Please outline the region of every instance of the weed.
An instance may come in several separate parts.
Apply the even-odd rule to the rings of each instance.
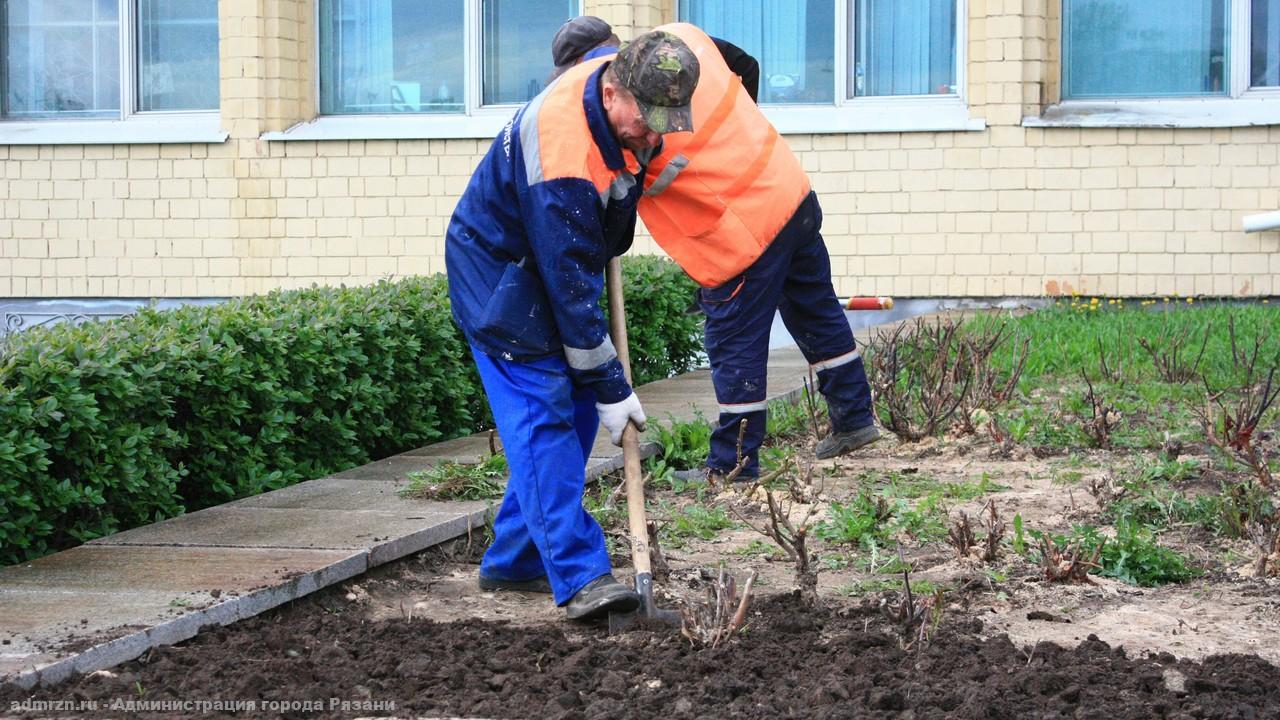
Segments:
[[[653,439],[661,448],[657,457],[665,466],[675,470],[688,470],[700,467],[704,464],[709,453],[710,441],[713,428],[698,411],[693,420],[679,421],[669,416],[669,424],[655,423]]]
[[[1244,538],[1250,534],[1250,528],[1265,524],[1278,513],[1274,496],[1265,488],[1254,481],[1234,484],[1222,484],[1219,496],[1221,500],[1219,526],[1221,534],[1231,538]]]
[[[501,498],[505,490],[505,479],[508,473],[508,467],[505,456],[499,452],[478,463],[461,463],[451,460],[445,461],[429,469],[408,473],[410,484],[400,491],[402,497],[442,501],[463,500],[471,501]]]
[[[626,508],[617,502],[613,483],[607,482],[602,481],[596,484],[585,492],[583,498],[584,507],[607,533],[612,530],[621,530],[626,528],[627,522]]]
[[[766,415],[766,437],[775,442],[791,442],[805,437],[814,432],[812,417],[815,413],[821,417],[826,417],[826,404],[824,399],[819,396],[813,400],[813,409],[810,408],[808,399],[810,395],[806,387],[805,396],[800,402],[776,400],[769,403]]]
[[[663,526],[663,534],[668,540],[667,544],[677,547],[682,546],[686,540],[693,538],[708,540],[715,538],[721,530],[733,527],[734,523],[722,508],[709,508],[698,506],[689,506],[674,514]]]
[[[1077,548],[1086,556],[1092,556],[1097,566],[1089,571],[1108,577],[1113,577],[1129,584],[1151,587],[1173,582],[1180,582],[1200,575],[1201,571],[1188,563],[1187,559],[1176,552],[1159,544],[1151,530],[1135,522],[1120,522],[1115,525],[1116,537],[1106,538],[1093,526],[1076,526],[1070,536],[1051,536],[1036,532],[1042,543],[1057,549]]]
[[[1026,545],[1023,520],[1020,514],[1015,514],[1013,521],[1014,533],[1010,543],[1015,554],[1022,556],[1026,556]]]
[[[894,513],[888,502],[882,497],[863,490],[849,504],[831,503],[828,511],[829,519],[816,525],[816,533],[819,538],[827,542],[859,546],[865,546],[869,543],[885,539],[885,525]]]
[[[828,510],[828,519],[818,524],[816,530],[818,537],[828,542],[867,548],[874,544],[887,542],[899,533],[904,533],[918,539],[937,540],[946,536],[945,520],[947,512],[940,492],[931,493],[913,507],[903,500],[897,498],[891,502],[884,497],[864,490],[847,504],[832,503]]]

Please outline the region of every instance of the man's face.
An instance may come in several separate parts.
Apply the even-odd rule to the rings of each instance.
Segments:
[[[603,102],[609,122],[619,142],[634,154],[656,148],[661,140],[661,135],[651,130],[644,119],[635,100],[629,93],[623,92],[611,85],[606,83],[603,88]]]

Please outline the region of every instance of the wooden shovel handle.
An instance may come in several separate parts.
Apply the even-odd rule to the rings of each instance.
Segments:
[[[633,423],[629,421],[622,435],[624,471],[633,562],[637,575],[647,575],[651,573],[644,499],[644,489],[639,447],[639,435]],[[611,338],[628,383],[633,383],[630,365],[620,259],[615,257],[609,261],[606,273]]]

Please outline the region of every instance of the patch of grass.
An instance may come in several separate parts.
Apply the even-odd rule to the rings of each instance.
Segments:
[[[837,555],[825,555],[821,557],[821,562],[824,568],[828,570],[842,570],[847,568],[851,563],[851,557],[845,554],[839,554]]]
[[[1208,331],[1204,354],[1196,368],[1214,389],[1242,384],[1244,371],[1233,358],[1228,318],[1233,318],[1240,337],[1267,336],[1261,356],[1272,357],[1280,350],[1280,333],[1269,332],[1280,324],[1280,307],[1215,301],[1189,303],[1172,298],[1136,307],[1117,301],[1082,299],[1062,300],[1051,308],[1014,316],[992,313],[979,315],[966,322],[965,332],[974,332],[1012,322],[1016,333],[1031,338],[1030,348],[1018,391],[1030,401],[1024,407],[999,414],[1000,425],[1019,443],[1056,448],[1070,448],[1087,444],[1078,417],[1083,411],[1081,370],[1088,373],[1099,395],[1118,410],[1122,418],[1109,439],[1116,448],[1160,449],[1167,432],[1176,440],[1196,442],[1204,435],[1191,409],[1204,403],[1204,387],[1199,378],[1182,384],[1163,381],[1151,356],[1136,340],[1147,339],[1158,353],[1169,350],[1155,347],[1182,338],[1194,346],[1181,354],[1195,356]],[[1018,361],[1013,347],[1001,347],[994,354],[991,364],[1006,372]],[[1280,407],[1271,411],[1263,426],[1280,419]],[[1105,373],[1099,360],[1101,346],[1108,360]]]
[[[695,538],[703,540],[712,540],[722,530],[734,527],[735,523],[722,508],[708,508],[700,506],[689,506],[676,513],[669,513],[669,519],[662,527],[661,531],[668,546],[681,547],[688,540]]]
[[[1066,486],[1079,484],[1083,478],[1084,472],[1077,470],[1063,470],[1054,472],[1051,482],[1055,485]]]
[[[1217,387],[1238,376],[1239,370],[1233,360],[1228,329],[1228,316],[1234,316],[1237,332],[1246,337],[1262,334],[1280,324],[1280,308],[1258,304],[1235,304],[1217,301],[1186,303],[1171,298],[1151,306],[1137,308],[1123,302],[1064,300],[1047,309],[1019,315],[990,313],[976,316],[966,323],[967,328],[992,327],[1002,322],[1011,322],[1017,330],[1033,339],[1020,385],[1025,390],[1056,378],[1077,378],[1081,367],[1096,375],[1099,370],[1098,343],[1102,341],[1108,354],[1110,367],[1120,366],[1125,380],[1155,377],[1155,368],[1150,355],[1137,344],[1136,338],[1159,338],[1166,325],[1177,332],[1186,329],[1198,346],[1207,326],[1212,326],[1200,366]],[[1014,347],[1001,347],[992,360],[1000,369],[1008,370],[1014,358]],[[1264,354],[1273,355],[1280,347],[1280,339],[1273,332]]]
[[[745,557],[759,557],[777,559],[781,559],[785,557],[784,552],[776,546],[759,539],[753,539],[751,542],[744,546],[738,548],[733,551],[737,555]]]
[[[408,473],[410,484],[400,491],[402,497],[443,501],[469,501],[501,498],[505,491],[505,479],[508,474],[508,467],[505,455],[498,453],[481,462],[469,464],[452,461],[445,461],[427,470]]]
[[[781,442],[790,441],[805,437],[813,433],[814,429],[809,407],[809,402],[806,389],[805,396],[794,402],[781,400],[776,400],[769,403],[766,418],[766,437],[768,441]],[[821,424],[827,416],[827,406],[824,398],[818,396],[815,400],[815,411]]]
[[[856,477],[860,485],[885,485],[884,495],[891,498],[918,499],[937,495],[942,497],[964,501],[975,499],[990,493],[1005,490],[1009,488],[992,481],[988,473],[984,472],[977,481],[954,483],[941,481],[931,476],[912,472],[891,471],[886,473],[867,471]]]
[[[893,591],[901,591],[903,587],[902,580],[880,579],[869,579],[856,581],[838,588],[837,592],[843,595],[855,597],[870,594],[875,594]],[[924,596],[932,595],[941,587],[927,580],[918,580],[909,582],[912,593]]]
[[[1220,532],[1223,509],[1221,496],[1205,495],[1193,497],[1166,487],[1148,487],[1131,497],[1127,497],[1114,503],[1106,509],[1106,515],[1118,524],[1131,523],[1154,529],[1161,530],[1176,524],[1187,523],[1196,525],[1216,533]]]
[[[583,506],[595,519],[600,526],[607,531],[611,529],[625,528],[627,523],[627,516],[625,502],[615,499],[612,505],[606,505],[617,481],[611,482],[611,476],[607,476],[588,488],[583,497]]]

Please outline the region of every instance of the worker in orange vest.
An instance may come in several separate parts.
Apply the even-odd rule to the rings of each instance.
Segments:
[[[815,453],[820,460],[847,453],[878,439],[864,366],[831,281],[830,260],[820,233],[822,210],[797,157],[755,104],[759,71],[754,59],[729,43],[712,38],[692,24],[676,23],[657,28],[683,39],[698,58],[702,74],[692,100],[694,132],[666,136],[656,153],[638,159],[647,166],[638,212],[656,242],[700,285],[699,303],[706,316],[706,345],[720,411],[706,468],[713,475],[727,475],[737,466],[739,424],[745,418],[748,426],[741,445],[744,463],[740,480],[758,476],[758,451],[765,435],[768,338],[776,310],[817,375],[818,388],[828,402],[832,431],[818,443]],[[602,19],[584,16],[565,23],[553,42],[553,58],[559,71],[585,59],[616,53],[611,30]]]
[[[468,341],[511,469],[505,496],[493,520],[494,538],[478,568],[480,589],[546,592],[575,620],[634,610],[641,597],[614,579],[602,529],[582,505],[586,462],[601,423],[617,445],[628,422],[643,430],[646,414],[624,374],[600,306],[606,262],[630,245],[641,188],[636,154],[656,148],[662,134],[691,130],[690,102],[698,76],[697,62],[682,41],[666,33],[646,33],[613,61],[597,60],[579,65],[519,110],[500,133],[478,165],[451,218],[446,234],[445,254],[452,314]]]

